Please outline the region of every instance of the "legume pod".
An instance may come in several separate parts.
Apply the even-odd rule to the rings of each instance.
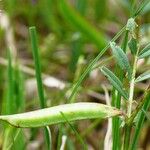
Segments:
[[[121,111],[113,107],[102,104],[85,102],[82,102],[78,103],[66,104],[52,107],[38,110],[24,113],[18,114],[6,115],[0,116],[0,120],[6,121],[7,122],[12,125],[16,127],[22,128],[37,127],[45,126],[60,123],[62,123],[66,121],[64,117],[63,118],[62,113],[64,114],[68,121],[72,121],[85,119],[102,118],[106,118],[120,115],[123,113]]]

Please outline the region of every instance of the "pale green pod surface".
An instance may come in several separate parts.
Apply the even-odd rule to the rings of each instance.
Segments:
[[[56,106],[49,108],[42,109],[30,112],[18,114],[8,115],[0,116],[0,120],[1,120],[5,121],[14,126],[22,128],[27,127],[38,127],[50,125],[59,123],[66,122],[66,121],[62,115],[61,112],[64,114],[68,121],[72,121],[85,119],[100,118],[105,118],[112,117],[117,115],[121,115],[123,113],[119,110],[116,110],[118,109],[106,105],[95,103],[82,102],[82,103],[65,104],[63,105]]]

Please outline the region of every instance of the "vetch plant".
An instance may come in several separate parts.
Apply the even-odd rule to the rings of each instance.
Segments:
[[[102,67],[101,70],[104,75],[108,77],[109,80],[113,86],[123,98],[125,100],[126,100],[127,105],[126,108],[125,127],[124,125],[125,130],[124,143],[123,149],[126,150],[130,149],[129,148],[131,137],[131,131],[133,127],[134,121],[134,119],[138,113],[138,111],[142,111],[144,112],[146,111],[142,109],[144,103],[148,103],[145,101],[148,99],[150,99],[149,94],[149,87],[147,90],[146,98],[143,98],[143,103],[138,104],[136,110],[132,111],[132,106],[134,98],[134,93],[135,85],[136,83],[150,78],[150,76],[149,71],[147,71],[136,78],[136,71],[137,63],[139,59],[144,58],[149,56],[150,50],[149,44],[143,49],[141,51],[137,43],[136,39],[133,39],[134,29],[135,31],[135,25],[134,20],[129,19],[127,26],[129,25],[130,26],[126,28],[127,31],[128,29],[131,34],[131,40],[129,43],[129,47],[133,56],[133,63],[132,68],[126,55],[122,49],[113,42],[114,43],[110,43],[111,48],[113,52],[113,54],[116,59],[117,63],[120,67],[120,68],[124,70],[124,72],[128,74],[129,88],[128,92],[126,91],[128,90],[123,87],[123,84],[116,75],[107,68],[106,67]],[[135,140],[137,140],[137,134],[139,134],[140,133],[136,133],[134,138],[133,139],[134,146],[131,147],[131,149],[134,149],[135,147]],[[136,132],[140,131],[140,126]],[[148,106],[149,108],[149,103]]]
[[[47,149],[51,149],[51,132],[49,128],[50,125],[61,124],[60,130],[63,130],[63,123],[68,123],[69,127],[73,130],[78,139],[83,146],[83,149],[87,149],[87,145],[82,138],[90,131],[88,130],[81,135],[77,132],[72,122],[87,119],[105,119],[112,118],[112,150],[134,150],[137,148],[138,138],[140,134],[140,131],[143,125],[145,117],[148,117],[147,112],[150,106],[150,86],[146,89],[144,94],[140,99],[136,99],[136,92],[135,94],[136,85],[139,82],[148,80],[150,77],[150,70],[146,70],[146,71],[137,76],[137,64],[140,59],[147,59],[150,55],[150,43],[147,43],[145,47],[139,43],[138,39],[136,18],[140,15],[144,7],[148,4],[149,0],[144,1],[141,4],[134,13],[134,5],[132,7],[131,19],[128,19],[127,23],[114,37],[100,52],[94,60],[92,60],[83,73],[76,78],[71,89],[71,94],[68,100],[68,104],[63,104],[47,108],[41,74],[41,68],[37,38],[35,27],[30,27],[29,30],[33,55],[39,100],[41,109],[33,111],[21,113],[19,109],[23,110],[20,102],[17,102],[21,105],[16,106],[20,108],[15,112],[16,105],[11,107],[11,98],[14,98],[15,92],[13,78],[17,79],[17,72],[15,77],[13,70],[17,69],[12,67],[11,56],[9,52],[8,61],[8,70],[9,88],[6,103],[7,107],[3,114],[0,116],[0,120],[10,124],[11,128],[7,126],[5,128],[9,132],[5,132],[5,138],[4,149],[7,149],[8,145],[6,138],[15,133],[14,141],[18,135],[22,138],[23,136],[17,128],[35,128],[44,127],[44,132]],[[112,87],[113,87],[111,93],[112,97],[111,106],[92,102],[82,102],[74,103],[77,97],[78,89],[87,74],[99,67],[100,72],[107,77]],[[99,47],[103,46],[106,42],[103,36],[103,33],[98,33],[97,30],[90,25],[72,9],[70,7],[65,0],[61,0],[59,4],[59,9],[63,16],[77,28],[78,28],[80,32],[87,35],[89,39]],[[114,70],[105,65],[101,66],[97,65],[97,62],[108,49],[109,47],[112,53],[111,59],[115,60],[115,68]],[[116,40],[124,33],[124,38],[122,44],[117,43]],[[19,89],[19,99],[23,99],[23,95]],[[60,149],[60,138],[59,136],[57,149]],[[127,52],[128,51],[131,57],[129,60]],[[134,102],[136,103],[136,107],[132,107]],[[97,120],[91,128],[93,128],[98,121]],[[18,88],[21,80],[17,82]],[[134,4],[135,1],[131,2]]]

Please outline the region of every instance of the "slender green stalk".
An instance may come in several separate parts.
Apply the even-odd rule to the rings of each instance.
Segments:
[[[79,77],[78,82],[73,85],[73,89],[71,95],[70,94],[69,101],[70,99],[70,102],[73,97],[77,92],[78,87],[79,87],[83,80],[86,76],[92,69],[92,68],[101,57],[107,50],[110,46],[110,44],[107,44],[105,48],[101,50],[101,52],[97,55],[93,61],[90,62],[92,63],[90,63],[82,74],[80,78]],[[120,37],[120,36],[125,30],[126,26],[124,26],[114,37],[111,41],[112,42],[113,42]]]
[[[142,130],[142,126],[143,124],[145,119],[145,115],[144,112],[146,112],[150,107],[150,89],[149,87],[147,91],[146,89],[145,95],[143,99],[139,105],[138,105],[136,109],[131,116],[132,120],[130,121],[134,122],[133,121],[135,117],[135,116],[139,114],[138,121],[137,119],[135,131],[133,137],[132,144],[131,142],[130,150],[135,150],[136,148],[137,142],[140,134],[141,128]]]
[[[7,50],[8,62],[8,69],[7,73],[8,77],[7,75],[8,79],[8,88],[7,99],[5,103],[6,103],[5,112],[3,113],[7,114],[16,113],[14,112],[15,110],[14,92],[14,73],[13,73],[14,71],[12,65],[12,60],[11,53],[10,49]]]
[[[39,55],[38,50],[39,52],[37,42],[36,28],[34,27],[30,27],[29,29],[31,40],[33,54],[35,66],[36,75],[37,83],[38,92],[40,101],[40,104],[41,108],[45,108],[46,106],[46,104],[44,96],[44,92],[42,82],[41,73],[41,69]],[[46,144],[47,142],[47,148],[48,150],[51,149],[51,134],[49,128],[50,127],[45,127],[44,129]]]
[[[88,149],[86,144],[85,143],[83,139],[78,132],[74,127],[69,121],[65,115],[64,116],[63,112],[60,112],[62,116],[66,121],[69,125],[72,130],[75,134],[77,138],[83,147],[84,150],[87,150]]]
[[[143,0],[139,6],[136,10],[134,14],[133,15],[134,19],[135,18],[140,14],[141,14],[145,7],[146,6],[147,6],[150,1],[148,0]]]
[[[131,131],[132,128],[131,125],[125,125],[125,134],[124,141],[123,150],[129,150],[130,139]]]
[[[129,97],[127,109],[127,117],[130,118],[131,116],[132,109],[132,105],[134,93],[135,79],[136,69],[138,58],[138,51],[140,50],[137,50],[137,52],[135,56],[134,57],[134,61],[132,70],[132,74],[130,82]],[[129,149],[130,141],[130,135],[132,127],[132,124],[127,124],[127,122],[125,126],[125,130],[124,145],[124,150],[128,150]]]
[[[134,111],[133,111],[130,117],[130,119],[129,117],[126,123],[128,124],[132,124],[135,118],[139,112],[143,110],[144,112],[146,111],[142,108],[145,104],[146,102],[148,107],[147,99],[149,98],[150,92],[150,86],[149,86],[144,95],[144,99],[143,97]]]
[[[90,134],[91,131],[95,129],[97,125],[101,123],[102,120],[100,119],[95,120],[88,128],[86,128],[83,132],[82,134],[81,132],[81,136],[84,137],[89,134]]]
[[[62,137],[64,133],[64,129],[63,124],[60,124],[59,127],[58,135],[57,140],[57,150],[60,150],[61,143],[62,141]]]
[[[128,119],[131,115],[132,107],[132,104],[134,92],[135,81],[134,83],[135,79],[136,69],[138,57],[138,50],[136,55],[135,55],[133,67],[132,75],[130,83],[129,97],[128,104],[127,113]]]
[[[79,79],[77,83],[73,85],[73,89],[71,94],[69,98],[70,101],[77,92],[77,90],[80,85],[86,76],[91,70],[92,68],[101,57],[107,50],[110,46],[108,43],[100,52],[95,58],[87,67]],[[150,2],[149,0],[145,0],[147,1],[143,1],[143,2],[135,12],[132,17],[135,18],[139,15],[140,15],[145,6]],[[125,30],[126,28],[126,24],[114,37],[111,41],[112,42],[116,41],[122,34]]]
[[[112,125],[113,135],[112,133],[113,137],[113,142],[112,149],[115,150],[120,149],[121,145],[120,147],[121,142],[120,133],[120,118],[118,117],[114,117],[112,120]],[[121,96],[114,88],[112,94],[113,95],[112,98],[112,106],[114,106],[119,109],[120,109],[121,103]],[[125,53],[126,51],[128,39],[128,35],[130,33],[126,30],[124,38],[122,45],[122,48]],[[122,69],[118,67],[118,66],[117,64],[115,69],[117,73],[117,75],[122,82],[123,79],[123,70],[120,70]]]
[[[130,118],[131,117],[132,105],[134,90],[135,78],[136,70],[136,66],[138,58],[138,49],[137,52],[135,56],[134,61],[132,75],[130,83],[129,99],[128,103],[127,114],[128,118]],[[126,123],[125,128],[124,146],[123,147],[124,150],[128,150],[129,149],[130,141],[130,135],[132,127],[132,124],[133,122],[129,123],[130,124]],[[144,1],[144,0],[141,2],[141,6],[140,4],[139,9],[138,7],[133,15],[134,19],[135,18],[140,14],[141,14],[144,8],[150,1],[148,0]],[[133,0],[132,3],[132,14],[133,12],[133,8],[135,4],[135,0]]]

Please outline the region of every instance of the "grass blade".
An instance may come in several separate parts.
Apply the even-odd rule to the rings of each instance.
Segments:
[[[67,117],[62,113],[64,112],[60,112],[62,116],[66,121],[69,125],[72,130],[72,132],[73,130],[78,140],[79,142],[80,140],[81,145],[82,145],[84,150],[87,150],[87,147],[83,139],[74,127],[68,120]]]
[[[30,27],[29,29],[31,40],[33,54],[35,66],[36,74],[37,83],[38,91],[40,102],[41,109],[42,108],[46,107],[46,104],[44,96],[44,92],[42,82],[41,73],[41,69],[39,55],[38,51],[39,51],[37,43],[37,41],[36,28],[34,27]],[[50,127],[45,127],[44,130],[45,134],[45,138],[47,146],[47,148],[48,150],[51,149],[51,140],[50,142],[51,138],[51,134],[49,129],[48,128]]]
[[[47,107],[46,106],[46,105],[45,101],[43,88],[41,76],[41,70],[40,61],[39,54],[38,50],[39,51],[37,43],[37,41],[36,28],[34,27],[30,27],[29,29],[31,41],[32,49],[34,60],[36,74],[37,84],[38,91],[40,103],[41,108]]]
[[[134,14],[133,15],[134,18],[140,15],[144,9],[145,7],[146,6],[147,6],[150,1],[148,0],[143,0],[139,6],[136,10]]]
[[[137,77],[135,81],[136,83],[139,82],[146,80],[150,78],[150,70],[145,72],[144,73]]]
[[[73,89],[69,98],[70,102],[74,96],[77,92],[77,90],[80,85],[86,76],[92,69],[92,68],[96,63],[102,56],[107,50],[110,46],[108,43],[95,58],[92,62],[91,60],[91,62],[87,67],[78,80],[78,82],[74,84],[72,89]],[[111,41],[112,42],[119,38],[121,34],[125,31],[125,25],[114,37]]]
[[[18,68],[13,67],[12,62],[11,52],[12,51],[8,50],[8,72],[7,70],[8,78],[8,85],[7,98],[5,102],[3,102],[7,104],[6,105],[5,111],[3,111],[4,114],[8,114],[15,113],[22,111],[24,111],[24,98],[22,88],[24,86],[22,81],[23,81],[20,75],[21,75]],[[13,127],[9,126],[5,126],[3,141],[3,150],[7,150],[10,145],[15,149],[23,149],[25,145],[24,136],[24,135],[23,131],[19,132],[17,138],[16,137],[14,142],[14,136],[17,132],[17,129]]]
[[[148,44],[139,54],[139,59],[144,58],[150,56],[150,44]]]
[[[112,150],[120,149],[121,145],[121,131],[120,124],[121,126],[121,121],[120,117],[116,116],[117,117],[112,118],[112,139],[113,141]],[[121,105],[121,95],[118,91],[113,88],[112,93],[112,106],[117,108],[120,109]],[[127,29],[125,33],[124,32],[124,37],[123,41],[122,46],[123,51],[126,52],[128,39],[129,32]],[[123,70],[117,65],[115,67],[115,71],[121,82],[123,80],[124,76]]]
[[[110,45],[112,49],[114,57],[116,58],[117,62],[121,69],[125,69],[128,73],[130,79],[131,76],[131,69],[128,59],[126,55],[123,51],[119,46],[115,46],[117,45],[113,42],[111,42]]]
[[[50,125],[59,123],[66,122],[65,120],[60,113],[61,111],[67,117],[68,121],[72,121],[86,119],[102,118],[103,119],[115,116],[120,115],[123,113],[121,111],[113,107],[101,104],[96,103],[92,103],[85,102],[81,103],[78,103],[68,104],[42,109],[35,111],[24,113],[19,114],[9,115],[0,116],[0,120],[2,120],[7,122],[14,126],[22,128],[25,127],[38,127]]]
[[[10,49],[7,50],[8,64],[7,72],[8,84],[8,91],[6,101],[4,102],[5,108],[3,109],[5,109],[3,113],[6,114],[16,113],[15,112],[16,107],[15,104],[16,104],[14,100],[14,70],[12,66],[12,62],[11,53]]]
[[[130,150],[135,150],[136,148],[137,143],[140,133],[141,130],[145,119],[145,115],[144,112],[147,112],[148,108],[149,110],[150,104],[150,90],[148,89],[145,95],[146,95],[144,99],[144,103],[142,109],[144,111],[141,111],[138,117],[136,125],[135,130],[133,137],[133,140],[132,141]]]
[[[69,98],[70,102],[71,100],[77,92],[77,90],[80,85],[86,76],[91,70],[92,68],[101,57],[107,50],[110,46],[110,44],[107,44],[100,52],[95,58],[87,67],[81,76],[78,80],[79,81],[75,84],[74,84],[72,89],[73,89]],[[147,1],[143,1],[142,5],[139,6],[135,12],[132,17],[136,18],[136,17],[140,15],[142,11],[149,2],[149,0],[145,0]],[[126,29],[126,24],[114,37],[111,41],[112,42],[116,41],[122,34]]]
[[[128,100],[128,96],[125,90],[123,90],[124,88],[123,89],[123,84],[122,83],[119,79],[115,74],[105,67],[102,67],[101,70],[104,75],[108,77],[108,79],[117,91],[127,100]]]

